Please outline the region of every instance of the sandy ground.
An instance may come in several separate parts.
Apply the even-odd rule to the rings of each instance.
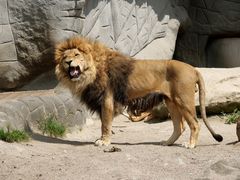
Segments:
[[[113,129],[114,133],[112,141],[113,143],[110,147],[114,146],[122,150],[119,152],[104,152],[105,147],[96,147],[92,144],[100,134],[100,122],[95,120],[93,124],[86,126],[80,133],[69,134],[63,139],[57,139],[45,137],[41,135],[34,135],[32,140],[26,143],[15,143],[11,144],[0,141],[0,180],[7,180],[44,179],[56,180],[61,179],[72,180],[85,179],[83,180],[96,179],[115,179],[119,180],[124,179],[139,179],[141,180],[158,179],[240,179],[240,143],[234,144],[228,144],[237,140],[236,131],[235,132],[236,125],[226,125],[220,118],[216,116],[209,118],[211,124],[215,131],[223,135],[224,141],[219,143],[214,140],[200,119],[201,127],[199,142],[199,146],[194,149],[186,149],[180,145],[188,140],[189,136],[189,130],[187,129],[174,146],[165,147],[158,144],[160,140],[165,140],[172,134],[172,123],[169,121],[158,123],[148,123],[142,122],[134,123],[130,122],[125,118],[121,116],[114,120]]]

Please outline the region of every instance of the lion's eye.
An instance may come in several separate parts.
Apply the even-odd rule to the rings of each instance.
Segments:
[[[76,56],[75,57],[79,56],[81,54],[78,53],[74,55]]]

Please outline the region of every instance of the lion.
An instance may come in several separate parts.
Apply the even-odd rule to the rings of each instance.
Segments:
[[[78,96],[81,101],[85,103],[90,110],[98,113],[101,120],[101,137],[95,141],[95,145],[100,146],[111,144],[111,136],[112,122],[114,117],[121,112],[120,108],[134,105],[134,101],[139,98],[147,99],[147,103],[142,107],[145,111],[160,103],[164,100],[170,114],[173,124],[174,129],[172,134],[168,140],[159,142],[162,145],[172,145],[178,139],[185,129],[185,120],[190,128],[190,139],[186,146],[188,148],[194,148],[197,144],[200,129],[195,108],[195,86],[197,83],[199,90],[199,98],[201,115],[205,124],[215,140],[221,142],[224,138],[220,135],[215,133],[208,123],[205,108],[205,92],[204,81],[200,73],[192,66],[176,60],[138,60],[111,49],[100,43],[83,37],[72,37],[56,45],[55,52],[55,57],[56,67],[55,72],[58,79],[64,85],[71,90],[74,95]],[[141,107],[137,106],[133,107],[133,111],[138,111]]]

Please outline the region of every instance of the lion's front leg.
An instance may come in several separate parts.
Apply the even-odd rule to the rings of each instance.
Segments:
[[[114,111],[114,107],[113,96],[111,91],[107,91],[105,94],[105,97],[102,105],[101,112],[101,120],[102,124],[101,128],[102,134],[101,138],[95,141],[95,145],[100,146],[109,146],[107,145],[111,144],[111,135],[112,123]]]

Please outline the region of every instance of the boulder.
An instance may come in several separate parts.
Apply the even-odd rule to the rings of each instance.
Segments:
[[[198,68],[198,69],[201,73],[205,81],[206,95],[206,109],[208,114],[218,114],[224,112],[226,113],[233,112],[233,110],[240,107],[240,68],[238,67],[236,68]],[[196,97],[196,103],[198,103],[198,94]]]
[[[47,118],[51,117],[55,117],[57,121],[61,122],[67,127],[70,132],[72,129],[76,130],[76,129],[80,130],[86,122],[87,117],[89,117],[88,111],[86,111],[86,107],[81,104],[78,99],[72,97],[71,93],[65,89],[58,87],[54,90],[33,91],[29,91],[2,93],[0,95],[0,127],[4,128],[28,130],[35,132],[39,132],[39,127],[40,123]]]

